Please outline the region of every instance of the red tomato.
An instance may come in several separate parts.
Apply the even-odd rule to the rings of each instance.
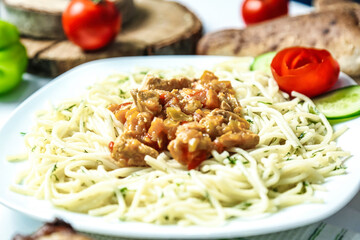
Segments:
[[[85,50],[94,50],[102,48],[111,42],[116,36],[120,30],[122,20],[121,15],[113,2],[106,0],[72,0],[65,11],[63,12],[62,21],[63,28],[68,39]]]
[[[272,73],[280,88],[282,90],[290,94],[292,91],[296,91],[305,95],[311,97],[321,94],[329,90],[334,85],[338,78],[340,70],[339,65],[333,58],[328,51],[319,49],[298,47],[293,47],[284,49],[277,53],[272,61],[271,66]]]
[[[197,150],[199,151],[191,152],[187,152],[188,163],[187,164],[188,170],[194,169],[200,165],[204,160],[206,160],[209,154],[208,151],[204,150]]]
[[[112,140],[110,143],[109,141],[108,147],[111,153],[112,152],[113,152],[114,143]]]
[[[275,18],[284,15],[288,14],[288,4],[289,0],[246,0],[243,2],[242,9],[242,16],[244,21],[247,25],[256,23]]]

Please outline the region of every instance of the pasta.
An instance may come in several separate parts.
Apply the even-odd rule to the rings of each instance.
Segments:
[[[248,71],[252,58],[239,58],[214,66],[213,72],[221,79],[230,80],[243,109],[243,115],[250,124],[252,131],[260,136],[260,141],[256,148],[249,150],[236,148],[220,153],[212,150],[212,157],[201,163],[197,170],[188,170],[172,158],[168,152],[161,153],[157,159],[147,156],[144,161],[151,167],[130,167],[118,168],[111,159],[108,146],[122,131],[123,126],[107,108],[110,103],[120,104],[130,98],[129,90],[141,86],[142,79],[147,75],[154,75],[164,78],[185,76],[198,78],[204,69],[195,68],[158,70],[138,69],[131,73],[124,73],[110,76],[92,85],[83,96],[66,100],[38,112],[35,126],[23,137],[27,148],[28,167],[18,174],[15,184],[10,187],[13,191],[49,201],[54,205],[72,211],[84,213],[94,216],[103,216],[109,220],[136,221],[161,224],[198,225],[221,225],[231,218],[251,216],[275,212],[284,207],[307,202],[322,202],[313,195],[327,177],[346,173],[342,163],[350,154],[337,147],[335,140],[346,128],[335,133],[323,114],[319,113],[310,99],[298,93],[293,93],[293,98],[280,91],[276,83],[272,78],[257,72]]]

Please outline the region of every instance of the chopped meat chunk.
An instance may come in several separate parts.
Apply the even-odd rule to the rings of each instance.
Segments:
[[[209,134],[212,139],[214,139],[217,137],[230,131],[235,132],[239,132],[245,130],[249,128],[249,123],[244,119],[236,114],[235,114],[231,112],[219,109],[216,109],[212,111],[207,115],[200,120],[200,124],[201,124],[206,127],[206,132]]]
[[[218,96],[221,103],[220,104],[220,108],[224,110],[236,113],[240,115],[241,115],[241,112],[242,108],[240,104],[236,98],[233,94],[225,93],[220,93]]]
[[[205,107],[209,109],[213,109],[221,107],[220,106],[220,101],[218,97],[216,92],[214,90],[210,89],[206,92],[206,98]]]
[[[164,80],[160,78],[150,76],[145,79],[145,81],[143,87],[143,89],[152,90],[156,89],[160,90],[171,91],[174,89],[191,88],[191,85],[194,81],[186,78]]]
[[[215,109],[199,121],[206,129],[206,131],[214,142],[217,147],[216,149],[221,152],[226,148],[227,149],[235,146],[247,149],[255,147],[259,141],[259,136],[256,134],[248,130],[250,126],[248,122],[243,118],[236,114],[231,112],[219,109]]]
[[[126,116],[127,111],[130,110],[132,103],[133,102],[127,102],[119,105],[115,104],[111,104],[108,108],[109,110],[113,112],[115,116],[120,122],[124,124],[126,120],[125,116]]]
[[[205,127],[206,131],[212,139],[214,139],[218,136],[222,134],[223,126],[224,123],[225,125],[225,120],[223,116],[220,116],[212,115],[209,114],[200,120],[200,124],[201,124]]]
[[[233,89],[230,81],[219,81],[218,77],[213,73],[209,71],[205,71],[201,77],[200,76],[200,81],[199,81],[195,83],[196,87],[197,88],[213,89],[216,93],[224,92],[222,93],[229,93],[234,94],[235,91]]]
[[[166,150],[166,148],[168,144],[168,130],[165,124],[163,119],[159,118],[156,117],[152,122],[150,127],[148,131],[149,140],[155,144],[154,148],[158,149],[159,150]],[[149,145],[151,144],[150,142]]]
[[[150,90],[139,90],[135,89],[131,91],[131,94],[133,98],[136,105],[138,111],[143,112],[148,112],[153,114],[154,115],[159,114],[162,109],[162,107],[159,102],[159,95],[156,91]]]
[[[209,71],[205,70],[207,71],[204,71],[204,72],[200,78],[201,83],[204,84],[211,83],[213,81],[217,81],[218,79],[218,78],[213,72]]]
[[[172,120],[168,118],[164,120],[164,124],[167,131],[167,136],[169,140],[170,141],[174,139],[175,139],[176,135],[177,128],[179,127],[180,123],[180,122]]]
[[[158,156],[159,152],[169,150],[173,158],[190,169],[196,168],[200,163],[209,157],[211,151],[215,149],[220,152],[227,150],[232,147],[240,147],[246,149],[255,147],[259,141],[258,135],[249,131],[250,125],[242,116],[242,108],[236,97],[230,81],[220,81],[214,73],[205,71],[199,80],[190,80],[186,78],[165,80],[153,77],[147,77],[143,90],[132,90],[131,94],[134,100],[134,104],[109,106],[110,110],[114,112],[119,120],[124,123],[124,132],[116,140],[111,150],[113,160],[119,167],[134,166],[147,166],[143,158],[147,155],[154,157]]]
[[[112,158],[114,159],[116,164],[120,167],[143,166],[147,166],[147,165],[144,159],[146,155],[156,158],[160,154],[155,149],[146,145],[142,143],[138,140],[133,138],[128,138],[118,137],[114,143],[113,150],[111,154]]]
[[[248,130],[242,130],[244,131],[236,132],[227,132],[216,139],[215,142],[217,146],[222,146],[227,148],[236,147],[242,148],[245,149],[250,149],[255,147],[259,142],[259,136],[256,134]]]
[[[235,114],[232,112],[220,109],[216,109],[211,112],[210,112],[209,116],[222,116],[224,119],[226,123],[228,123],[233,120],[234,121],[239,122],[240,128],[249,129],[250,125],[249,124],[244,118],[239,116],[240,115]]]
[[[169,118],[175,121],[182,122],[187,121],[185,122],[193,121],[193,117],[190,115],[185,114],[187,113],[182,112],[180,108],[169,107],[166,109],[166,113],[168,117]]]
[[[211,149],[213,149],[213,144],[209,136],[210,135],[205,134],[205,128],[201,125],[192,121],[191,123],[187,123],[180,126],[179,127],[176,133],[176,138],[170,142],[168,148],[172,156],[178,161],[183,164],[188,166],[188,169],[192,169],[199,165],[202,161],[206,159],[210,154]]]
[[[180,101],[178,97],[178,90],[176,89],[170,92],[161,90],[158,91],[161,92],[160,97],[160,102],[164,108],[171,107],[180,107]]]
[[[206,92],[203,90],[198,90],[186,88],[177,91],[178,98],[180,99],[180,106],[183,112],[187,114],[193,114],[196,110],[201,108],[205,105],[206,99]]]
[[[123,136],[137,138],[138,140],[142,140],[145,136],[147,132],[147,131],[150,127],[151,123],[153,119],[153,115],[151,113],[145,112],[138,112],[136,108],[133,108],[126,113],[126,121],[124,125],[124,132]]]
[[[202,119],[210,113],[210,110],[206,109],[197,109],[194,114],[194,119],[196,122],[200,122],[201,120]]]

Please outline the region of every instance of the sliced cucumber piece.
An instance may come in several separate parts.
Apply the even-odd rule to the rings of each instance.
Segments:
[[[250,67],[250,70],[253,71],[261,71],[269,75],[270,76],[272,76],[270,65],[272,61],[272,60],[276,54],[276,52],[267,52],[269,53],[265,53],[256,57],[255,57],[254,61]]]
[[[350,86],[338,89],[325,94],[315,98],[313,100],[318,110],[324,114],[328,119],[336,119],[347,118],[355,116],[360,115],[360,85],[353,85],[355,86]]]

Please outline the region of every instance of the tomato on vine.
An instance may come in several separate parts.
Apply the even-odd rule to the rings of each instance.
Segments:
[[[114,39],[121,29],[122,18],[120,13],[113,2],[108,0],[72,0],[62,15],[62,23],[64,31],[68,39],[80,47],[85,50],[96,50],[104,47],[114,40]]]

